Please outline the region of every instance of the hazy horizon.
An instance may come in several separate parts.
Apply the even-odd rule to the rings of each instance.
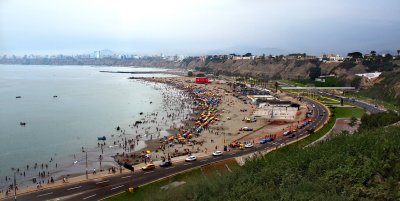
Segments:
[[[114,51],[140,55],[167,54],[199,55],[222,50],[228,51],[235,48],[262,50],[272,48],[289,53],[296,52],[318,55],[325,53],[336,53],[343,54],[353,51],[368,52],[372,50],[379,52],[388,50],[393,51],[400,49],[400,1],[388,0],[382,2],[370,0],[352,1],[339,0],[334,2],[326,2],[314,0],[297,1],[293,0],[254,0],[250,1],[240,0],[199,1],[179,0],[164,1],[152,0],[143,2],[123,0],[110,1],[102,0],[95,1],[63,0],[56,1],[46,0],[29,1],[19,0],[1,0],[0,5],[0,54],[77,54],[90,53],[96,50],[109,49]]]

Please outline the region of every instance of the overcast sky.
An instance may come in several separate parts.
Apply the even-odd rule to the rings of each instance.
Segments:
[[[394,50],[400,49],[400,0],[337,0],[333,1],[313,0],[0,0],[0,54],[63,54],[88,53],[96,50],[105,49],[136,54],[153,54],[162,52],[168,54],[204,54],[213,50],[241,46],[263,48],[276,48],[292,52],[305,52],[311,54],[334,53],[346,53],[351,51]]]

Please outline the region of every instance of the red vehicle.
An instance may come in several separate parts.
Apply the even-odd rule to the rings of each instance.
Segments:
[[[207,84],[211,83],[208,79],[207,77],[196,77],[195,83],[200,84]]]
[[[231,148],[235,148],[240,146],[240,143],[236,142],[234,142],[229,145]]]

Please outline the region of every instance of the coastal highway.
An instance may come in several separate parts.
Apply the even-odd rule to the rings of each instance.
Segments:
[[[362,108],[366,110],[370,113],[377,113],[384,112],[387,110],[378,107],[372,104],[359,100],[352,98],[342,96],[338,96],[330,93],[318,91],[320,92],[317,92],[325,96],[326,96],[339,100],[343,99],[345,101],[349,102],[354,105],[358,107]]]
[[[318,91],[319,94],[332,98],[339,100],[340,101],[342,97],[344,99],[342,100],[349,102],[358,107],[366,110],[370,113],[376,113],[385,112],[386,110],[382,108],[380,108],[372,104],[353,98],[346,97],[342,96],[334,95],[334,94],[322,91]],[[287,86],[296,87],[296,85],[289,84],[284,82],[277,82],[282,86]]]
[[[83,200],[87,201],[94,200],[98,200],[127,190],[132,179],[135,187],[148,183],[167,176],[181,172],[188,169],[197,167],[231,158],[242,156],[258,151],[266,150],[280,146],[295,140],[307,134],[307,129],[315,129],[324,124],[328,117],[329,112],[321,105],[317,102],[308,99],[304,99],[313,109],[313,119],[315,120],[304,128],[296,132],[296,137],[292,138],[283,137],[262,145],[260,144],[255,145],[255,147],[243,150],[233,149],[229,152],[225,152],[221,157],[213,157],[211,156],[197,159],[197,161],[191,162],[186,162],[174,163],[173,166],[162,168],[158,166],[155,170],[149,171],[136,170],[133,174],[126,173],[122,174],[116,173],[115,176],[111,176],[100,179],[91,179],[78,183],[66,184],[64,186],[46,189],[24,194],[18,195],[16,200],[21,201],[54,200]],[[13,195],[4,200],[14,200]]]

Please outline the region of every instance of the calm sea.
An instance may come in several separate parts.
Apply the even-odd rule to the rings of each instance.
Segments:
[[[12,167],[24,168],[28,164],[32,167],[35,162],[48,161],[52,158],[56,160],[80,151],[82,147],[91,147],[96,146],[98,136],[108,135],[115,131],[115,127],[119,125],[127,125],[135,120],[141,112],[152,112],[161,106],[161,94],[150,86],[136,80],[128,80],[129,74],[103,73],[99,70],[132,71],[147,71],[156,69],[120,67],[63,66],[35,66],[13,65],[0,65],[0,180],[10,173]],[[26,122],[26,126],[21,126],[19,122]],[[154,103],[148,104],[150,100]]]

